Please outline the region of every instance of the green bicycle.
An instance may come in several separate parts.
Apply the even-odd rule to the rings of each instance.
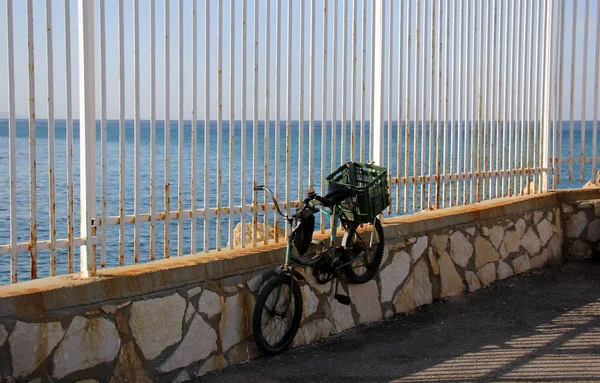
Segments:
[[[389,194],[386,169],[370,163],[347,162],[326,178],[329,184],[327,195],[321,197],[312,190],[307,191],[305,200],[291,217],[282,212],[272,191],[263,185],[253,187],[255,191],[263,190],[272,197],[277,213],[287,222],[288,230],[285,263],[275,269],[260,288],[254,308],[252,327],[254,339],[259,348],[268,354],[278,354],[289,346],[297,333],[302,317],[302,295],[298,282],[306,278],[296,270],[295,265],[311,267],[316,281],[325,284],[343,274],[350,283],[366,283],[376,274],[382,262],[384,243],[384,232],[378,216],[389,204]],[[317,241],[312,239],[315,221],[314,214],[319,211],[333,218],[329,240]],[[335,286],[335,299],[342,304],[350,304],[350,297],[337,293],[338,282]],[[344,228],[344,235],[340,245],[336,246],[338,224]],[[313,253],[307,253],[311,244],[320,245],[320,249]],[[292,252],[295,247],[297,255]]]

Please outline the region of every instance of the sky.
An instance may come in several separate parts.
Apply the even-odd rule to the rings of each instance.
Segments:
[[[270,83],[270,119],[276,119],[278,98],[280,120],[287,118],[288,64],[291,72],[289,117],[293,120],[299,119],[300,71],[304,71],[304,119],[309,119],[310,77],[310,0],[280,1],[281,22],[277,25],[277,1],[270,1],[270,55],[266,55],[266,0],[258,0],[258,108],[260,119],[264,119],[267,76]],[[323,56],[324,0],[315,0],[314,109],[315,119],[321,119],[323,107],[322,90],[327,89],[327,117],[331,118],[331,104],[334,99],[337,107],[337,119],[341,118],[342,104],[346,105],[346,119],[350,119],[351,101],[358,119],[360,111],[360,84],[362,61],[362,8],[365,1],[367,34],[366,39],[366,111],[370,100],[371,0],[356,0],[357,12],[357,66],[354,99],[350,89],[345,96],[341,95],[343,12],[344,4],[348,7],[347,54],[346,80],[348,89],[352,88],[352,0],[328,1],[328,65],[325,86],[323,82]],[[223,0],[223,54],[222,58],[223,78],[223,119],[229,119],[232,104],[235,120],[241,119],[242,87],[242,0]],[[197,0],[197,96],[197,114],[199,119],[205,119],[205,89],[207,80],[209,87],[209,119],[217,119],[217,71],[218,0],[210,0],[209,27],[210,54],[208,75],[205,66],[206,22],[205,1]],[[585,1],[579,0],[576,18],[574,115],[581,118],[585,99],[586,118],[593,118],[594,68],[598,1],[590,0],[586,90],[583,94],[584,28]],[[106,15],[106,50],[107,118],[118,119],[119,113],[118,0],[104,0]],[[28,115],[27,30],[26,1],[13,0],[16,99],[16,113],[19,118]],[[56,118],[65,118],[65,0],[50,0],[52,11],[54,101]],[[36,101],[36,115],[40,118],[47,118],[46,5],[43,0],[33,0]],[[150,0],[139,0],[140,118],[150,119],[150,62],[150,37],[151,33]],[[134,92],[133,0],[123,0],[124,20],[125,118],[133,118]],[[181,104],[185,119],[190,119],[192,110],[192,0],[183,0],[183,100]],[[156,34],[156,117],[163,120],[165,109],[165,59],[164,50],[165,1],[156,1],[154,29]],[[178,25],[179,1],[167,0],[170,8],[170,119],[177,119],[179,103],[179,45]],[[247,118],[251,119],[253,107],[254,14],[255,0],[247,0],[246,75]],[[6,0],[0,0],[0,119],[8,112]],[[565,72],[563,97],[564,119],[569,118],[569,102],[573,1],[567,1],[565,12]],[[71,0],[71,62],[74,117],[78,118],[78,60],[77,1]],[[95,10],[97,118],[100,118],[100,38],[99,34],[100,0],[95,0]],[[384,87],[385,97],[392,96],[392,106],[398,103],[396,92],[398,60],[397,49],[393,54],[392,73],[387,72],[383,80],[395,86]],[[398,15],[400,2],[394,2],[392,17],[392,39],[394,50],[406,19]],[[332,51],[337,50],[337,90],[332,92]],[[231,70],[231,31],[230,16],[232,3],[234,7],[234,33],[233,70]],[[299,26],[304,2],[304,60],[300,59],[301,34]],[[462,5],[463,9],[472,9],[473,1],[450,1],[448,11]],[[333,9],[338,5],[338,41],[333,41]],[[289,61],[287,40],[288,16],[292,24],[292,41]],[[276,87],[276,63],[280,62],[279,98]],[[414,71],[413,52],[408,53],[409,70]],[[275,53],[278,37],[281,45],[280,60]],[[232,73],[234,102],[230,98]],[[265,67],[267,57],[270,65],[268,74]],[[389,36],[389,24],[384,35]],[[384,11],[391,12],[388,4]],[[390,42],[386,36],[385,46]]]

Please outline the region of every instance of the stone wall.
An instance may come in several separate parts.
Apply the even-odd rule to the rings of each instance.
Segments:
[[[243,250],[207,255],[200,255],[102,271],[98,278],[82,280],[73,276],[57,277],[0,288],[0,377],[10,377],[24,381],[74,381],[95,378],[98,382],[143,381],[184,381],[210,371],[246,361],[260,355],[251,337],[251,320],[255,297],[264,277],[284,257],[280,244],[260,250]],[[293,346],[303,345],[365,323],[408,311],[437,299],[477,290],[493,282],[561,259],[563,240],[560,203],[554,192],[546,195],[505,200],[387,219],[384,227],[386,246],[381,271],[372,281],[363,285],[340,285],[353,301],[350,306],[340,305],[333,297],[333,283],[319,285],[309,272],[304,272],[307,281],[301,283],[304,303],[302,324]]]
[[[597,257],[600,252],[600,199],[589,200],[568,202],[562,204],[561,209],[564,217],[565,227],[565,244],[568,256],[576,258],[582,258]]]

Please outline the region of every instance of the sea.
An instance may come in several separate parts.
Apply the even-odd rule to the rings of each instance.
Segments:
[[[326,187],[325,177],[348,160],[371,160],[369,122],[355,124],[354,131],[349,121],[345,124],[315,121],[313,125],[306,121],[279,122],[247,122],[235,121],[231,129],[228,121],[209,123],[209,142],[204,142],[205,122],[198,120],[195,131],[196,187],[196,208],[229,206],[231,186],[234,206],[252,203],[254,182],[272,187],[282,201],[300,199],[309,184],[309,168],[312,164],[316,192],[322,192]],[[430,162],[433,175],[436,171],[436,151],[440,153],[440,166],[448,169],[465,170],[465,157],[469,166],[472,152],[463,150],[471,147],[471,139],[486,154],[490,162],[508,165],[509,148],[514,162],[514,141],[527,152],[529,141],[529,161],[539,163],[540,154],[533,143],[539,141],[539,123],[532,121],[523,126],[524,135],[518,123],[488,123],[485,137],[478,141],[479,124],[454,124],[454,135],[450,134],[450,125],[442,122],[414,126],[412,122],[408,124],[409,146],[405,146],[406,124],[393,122],[384,125],[384,163],[393,177],[403,174],[408,162],[408,174],[412,176],[415,165],[419,174],[429,174]],[[165,121],[156,121],[156,144],[151,148],[150,136],[151,122],[143,119],[140,123],[139,164],[140,213],[150,213],[150,165],[153,157],[156,164],[156,212],[164,211],[164,184],[170,182],[171,210],[176,210],[180,192],[184,209],[190,209],[193,149],[192,142],[193,127],[189,119],[180,127],[178,121],[170,121],[169,128],[170,142],[165,146]],[[108,120],[106,128],[106,147],[102,148],[102,129],[99,120],[96,125],[97,216],[103,201],[102,184],[105,181],[107,216],[119,216],[120,150],[121,127],[118,120]],[[16,123],[17,242],[29,242],[30,209],[29,180],[29,120],[19,118]],[[38,240],[49,240],[48,121],[37,119],[35,137],[36,159],[36,203]],[[67,145],[65,120],[55,120],[56,233],[58,239],[67,238]],[[8,120],[0,118],[0,245],[10,244],[10,176]],[[581,135],[585,128],[585,153],[591,158],[593,149],[593,122],[573,121],[573,148],[569,146],[570,121],[565,121],[556,128],[557,136],[562,136],[562,146],[558,148],[558,140],[551,148],[564,157],[580,157]],[[125,139],[124,177],[125,181],[125,214],[134,214],[135,198],[135,128],[132,119],[124,123]],[[185,219],[181,230],[183,255],[203,251],[204,225],[208,225],[208,241],[210,250],[217,247],[217,218],[213,217],[205,221],[201,217],[196,223],[198,236],[195,250],[191,248],[191,219]],[[580,163],[573,163],[571,173],[569,163],[562,163],[560,182],[554,185],[558,188],[580,187],[591,177],[592,163],[586,162],[582,181]],[[79,236],[79,121],[73,120],[73,171],[75,195],[75,236]],[[411,185],[404,205],[404,186],[400,186],[401,206],[394,197],[391,214],[403,214],[405,204],[409,213],[418,210],[429,202],[427,191],[435,195],[435,184],[428,188],[422,204],[418,192],[414,210]],[[119,226],[107,226],[106,267],[119,266]],[[141,223],[140,228],[140,263],[149,261],[150,232],[149,223]],[[225,247],[229,240],[229,225],[236,226],[242,217],[223,215],[220,225],[220,246]],[[125,264],[133,264],[134,225],[126,225]],[[18,254],[18,281],[29,280],[29,253]],[[10,283],[10,255],[0,255],[0,285]],[[38,255],[38,277],[49,276],[50,251],[40,251]],[[170,221],[170,254],[175,257],[178,252],[178,222]],[[156,226],[157,259],[163,257],[164,223],[159,221]],[[61,248],[57,253],[57,274],[67,274],[67,251]],[[208,201],[204,201],[205,144],[208,148]],[[165,180],[165,147],[169,149],[169,179]],[[102,151],[106,151],[106,180],[102,179]],[[181,191],[178,186],[180,155],[183,163],[180,174],[183,178]],[[289,167],[289,194],[286,194],[286,172]],[[508,136],[510,125],[520,134]],[[75,265],[78,270],[79,251],[76,247]],[[393,196],[397,195],[396,185],[391,190]],[[504,145],[502,135],[505,130],[507,135]],[[246,214],[246,222],[250,222],[251,216]],[[97,260],[100,267],[100,247]],[[222,155],[218,161],[219,147]]]

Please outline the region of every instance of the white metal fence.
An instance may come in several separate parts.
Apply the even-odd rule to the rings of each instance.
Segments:
[[[308,186],[325,193],[325,176],[347,161],[375,160],[389,168],[393,199],[389,214],[447,207],[494,198],[546,191],[549,187],[578,186],[596,174],[600,27],[600,5],[595,1],[527,0],[434,0],[430,1],[296,0],[125,1],[121,0],[21,2],[4,0],[4,43],[0,48],[7,59],[0,68],[8,115],[0,137],[8,142],[9,155],[0,166],[11,186],[0,192],[0,203],[11,205],[0,215],[0,276],[15,283],[28,263],[30,279],[38,277],[38,257],[44,256],[42,276],[74,272],[78,254],[82,273],[92,275],[100,268],[234,246],[234,228],[240,223],[241,246],[258,246],[259,225],[267,232],[274,221],[272,204],[251,190],[254,183],[273,185],[286,210],[297,206]],[[29,89],[15,88],[15,82],[25,79]],[[45,110],[48,122],[41,121],[35,110]],[[28,120],[16,118],[26,106]],[[73,43],[78,42],[78,55],[70,55]],[[40,77],[46,81],[45,93],[40,93]],[[40,155],[40,130],[46,148]],[[328,223],[321,219],[319,230],[326,230]],[[284,241],[277,229],[273,241]]]

